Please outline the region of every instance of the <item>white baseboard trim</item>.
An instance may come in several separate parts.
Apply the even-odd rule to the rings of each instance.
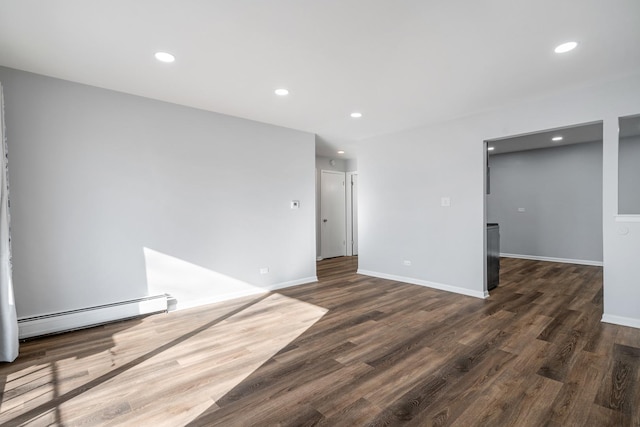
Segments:
[[[167,296],[163,294],[110,304],[36,316],[18,319],[19,339],[23,339],[69,331],[131,318],[153,313],[167,311]]]
[[[313,276],[311,277],[303,278],[260,287],[256,286],[254,288],[232,293],[227,293],[206,298],[201,298],[196,300],[184,302],[177,301],[174,311],[178,311],[226,301],[253,295],[261,295],[267,292],[273,291],[299,285],[316,282],[318,281],[317,276]]]
[[[256,288],[256,289],[240,291],[241,292],[228,293],[212,296],[213,297],[200,298],[196,300],[186,301],[180,301],[178,298],[176,304],[172,311],[179,311],[208,305],[253,295],[261,295],[269,291]]]
[[[613,315],[603,314],[601,321],[607,323],[636,328],[640,328],[640,319],[635,318],[631,318]]]
[[[391,280],[418,285],[431,288],[455,293],[484,299],[488,297],[489,293],[486,291],[474,291],[469,289],[443,284],[407,277],[388,274],[366,270],[358,269],[357,274],[381,278]]]
[[[311,277],[303,278],[272,285],[265,287],[265,289],[270,290],[276,290],[290,287],[305,284],[316,282],[319,280],[316,275]]]
[[[527,255],[516,254],[500,253],[500,257],[532,260],[553,262],[574,264],[596,266],[603,266],[603,262],[601,261],[584,260],[547,257]]]

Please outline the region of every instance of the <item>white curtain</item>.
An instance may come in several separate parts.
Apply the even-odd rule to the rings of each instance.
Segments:
[[[16,359],[18,355],[18,327],[14,299],[12,279],[11,256],[9,201],[9,189],[7,164],[8,160],[4,116],[4,102],[2,86],[0,84],[0,142],[2,146],[2,157],[0,161],[0,278],[0,362],[10,362]]]

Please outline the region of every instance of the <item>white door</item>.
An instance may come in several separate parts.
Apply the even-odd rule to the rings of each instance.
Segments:
[[[352,228],[351,226],[352,234],[352,255],[358,255],[358,211],[357,206],[358,182],[357,178],[358,178],[357,172],[351,175],[352,183],[351,198]]]
[[[321,171],[321,219],[321,254],[322,258],[328,258],[346,255],[346,213],[345,173],[333,171]]]

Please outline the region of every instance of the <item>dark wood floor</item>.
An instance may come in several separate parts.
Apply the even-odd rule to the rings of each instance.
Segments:
[[[485,300],[355,274],[357,258],[328,259],[317,264],[320,282],[199,308],[149,317],[31,341],[22,345],[20,358],[12,364],[0,364],[0,425],[163,425],[172,426],[299,425],[356,426],[360,425],[469,426],[640,426],[640,330],[602,323],[602,268],[502,258],[501,285]]]

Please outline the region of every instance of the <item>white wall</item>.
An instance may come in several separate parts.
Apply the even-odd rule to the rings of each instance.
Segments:
[[[604,298],[605,320],[640,326],[640,286],[640,263],[636,262],[640,249],[640,222],[616,223],[617,203],[618,117],[640,113],[640,74],[588,87],[574,88],[489,112],[440,124],[362,141],[358,150],[360,227],[359,256],[360,269],[370,273],[402,278],[425,284],[438,285],[464,293],[482,295],[484,291],[484,154],[483,141],[590,122],[604,121],[603,162],[603,229],[605,277]],[[441,196],[451,196],[451,207],[440,207]],[[402,266],[402,260],[412,260],[412,266]],[[626,235],[620,232],[621,224],[628,229]]]
[[[341,159],[336,159],[325,157],[316,157],[316,167],[318,179],[320,176],[320,170],[329,170],[345,172],[347,171],[347,160]],[[331,160],[335,160],[335,165],[331,165]]]
[[[15,291],[19,317],[25,317],[122,301],[166,291],[174,293],[180,306],[190,306],[274,287],[315,280],[315,260],[314,135],[13,70],[0,67],[0,79],[5,88],[6,118],[9,150]],[[300,210],[290,210],[290,201],[301,200]],[[269,274],[259,274],[260,267],[269,267]]]
[[[561,262],[574,262],[597,264],[602,262],[602,141],[594,142],[559,146],[548,148],[493,155],[489,156],[491,192],[487,197],[487,222],[500,224],[500,253],[555,259]],[[517,210],[524,209],[524,213]]]
[[[359,151],[358,164],[359,172],[359,271],[367,274],[427,285],[480,297],[484,295],[483,284],[484,271],[483,262],[483,183],[484,175],[482,138],[477,140],[466,127],[444,124],[362,141]],[[451,207],[440,207],[442,197],[450,197]],[[410,266],[403,265],[404,261],[410,261]]]

